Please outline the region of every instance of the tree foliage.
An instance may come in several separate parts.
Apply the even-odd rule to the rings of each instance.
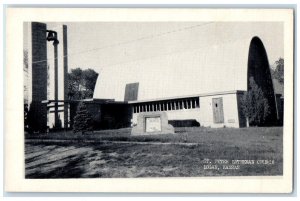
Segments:
[[[74,118],[73,132],[76,133],[76,132],[80,132],[83,134],[88,131],[92,131],[92,118],[88,111],[86,106],[85,103],[81,102],[80,102],[77,109],[76,115]]]
[[[29,130],[28,114],[29,114],[28,96],[28,50],[24,49],[23,52],[23,64],[24,82],[23,90],[24,100],[24,130],[27,131]]]
[[[275,63],[276,66],[274,71],[273,73],[273,77],[278,80],[278,81],[280,84],[284,84],[284,60],[283,58],[279,58]]]
[[[253,77],[249,77],[249,90],[243,94],[241,102],[242,102],[242,108],[244,115],[248,118],[249,124],[249,125],[254,126],[262,126],[270,112],[269,110],[269,106],[268,101],[265,96],[263,92],[255,82]]]
[[[23,52],[23,70],[26,71],[28,70],[28,50],[24,49]]]
[[[42,132],[46,131],[47,127],[43,122],[47,115],[45,112],[46,111],[47,111],[46,105],[41,103],[40,101],[32,101],[30,104],[29,109],[28,111],[28,106],[24,107],[24,115],[25,115],[26,112],[26,120],[24,116],[24,121],[26,129],[24,129],[30,133],[37,132]]]
[[[29,68],[28,63],[28,50],[23,50],[23,65],[24,81],[23,91],[24,93],[24,104],[28,104],[28,66]]]
[[[68,94],[69,100],[80,100],[88,98],[92,98],[93,96],[94,91],[96,82],[98,77],[98,73],[91,69],[81,70],[83,69],[77,68],[76,69],[72,69],[70,73],[68,73]]]
[[[28,104],[25,103],[24,106],[24,131],[28,131],[29,127],[28,119],[28,115],[29,111]]]

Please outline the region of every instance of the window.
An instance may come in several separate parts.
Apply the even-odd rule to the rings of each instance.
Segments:
[[[196,104],[196,108],[199,108],[200,106],[199,102],[199,98],[196,98],[195,103]]]
[[[187,104],[187,109],[190,109],[191,107],[191,100],[189,99],[186,100]]]
[[[167,102],[164,102],[164,110],[167,111],[168,110],[167,106]]]
[[[158,111],[161,111],[161,102],[159,102],[158,105]]]
[[[195,97],[191,98],[186,98],[182,99],[172,100],[166,101],[168,100],[152,102],[144,103],[140,103],[134,104],[132,105],[134,114],[135,113],[146,112],[158,111],[162,111],[177,110],[188,109],[199,108],[199,97]]]
[[[179,104],[178,100],[175,100],[175,109],[178,110],[179,109],[179,105],[178,102]]]
[[[187,109],[187,104],[186,100],[183,100],[183,106],[184,108],[182,109]]]
[[[176,110],[177,106],[176,108],[176,101],[174,101],[172,102],[173,108],[173,110]]]
[[[155,103],[153,104],[154,108],[154,111],[157,111],[157,103]]]
[[[172,110],[171,106],[171,102],[166,103],[168,104],[168,110]]]

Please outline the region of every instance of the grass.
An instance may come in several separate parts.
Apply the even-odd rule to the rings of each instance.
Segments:
[[[191,127],[186,127],[182,128],[175,128],[175,134],[150,135],[136,136],[130,136],[131,130],[130,128],[96,131],[84,134],[77,133],[73,133],[72,131],[63,132],[59,132],[36,134],[28,134],[24,137],[27,139],[46,139],[79,140],[103,140],[120,141],[157,142],[185,142],[202,143],[204,138],[206,142],[215,142],[220,140],[228,142],[232,141],[234,136],[235,143],[249,143],[249,141],[264,141],[268,142],[269,138],[273,138],[282,135],[282,128],[278,127],[264,128],[265,127],[243,128],[238,129],[234,128],[221,128],[217,129],[213,128]]]
[[[26,178],[60,178],[129,177],[180,177],[203,176],[217,176],[282,175],[282,128],[278,127],[266,128],[244,128],[240,129],[226,128],[215,129],[214,128],[176,128],[176,133],[166,135],[130,136],[130,129],[106,130],[83,135],[70,132],[53,133],[34,135],[26,135],[26,139],[32,139],[25,145],[26,165]],[[233,160],[274,160],[274,164],[268,164],[240,165],[240,169],[223,169],[223,165],[216,162],[215,159],[223,159],[229,161],[230,166]],[[113,141],[142,142],[172,142],[167,144],[146,144],[130,143],[126,144],[106,143],[100,143],[104,140]],[[216,165],[217,169],[204,169],[205,165]],[[189,146],[182,144],[176,144],[177,142],[184,143],[197,143]],[[51,142],[51,139],[61,139],[65,141]],[[40,139],[49,139],[50,141],[44,142]],[[89,142],[84,141],[87,139],[94,140]]]

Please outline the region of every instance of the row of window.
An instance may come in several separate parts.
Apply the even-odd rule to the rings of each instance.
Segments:
[[[164,101],[159,101],[143,103],[139,103],[133,104],[133,112],[136,113],[144,112],[161,111],[180,110],[184,109],[188,109],[199,108],[199,98],[197,97],[193,98],[189,98],[172,100]]]

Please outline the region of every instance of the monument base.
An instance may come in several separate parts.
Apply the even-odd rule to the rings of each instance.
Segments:
[[[139,113],[138,117],[137,118],[137,125],[132,128],[131,135],[148,135],[167,134],[174,134],[174,128],[172,125],[168,124],[168,118],[166,112],[158,111],[156,112],[145,112]]]

